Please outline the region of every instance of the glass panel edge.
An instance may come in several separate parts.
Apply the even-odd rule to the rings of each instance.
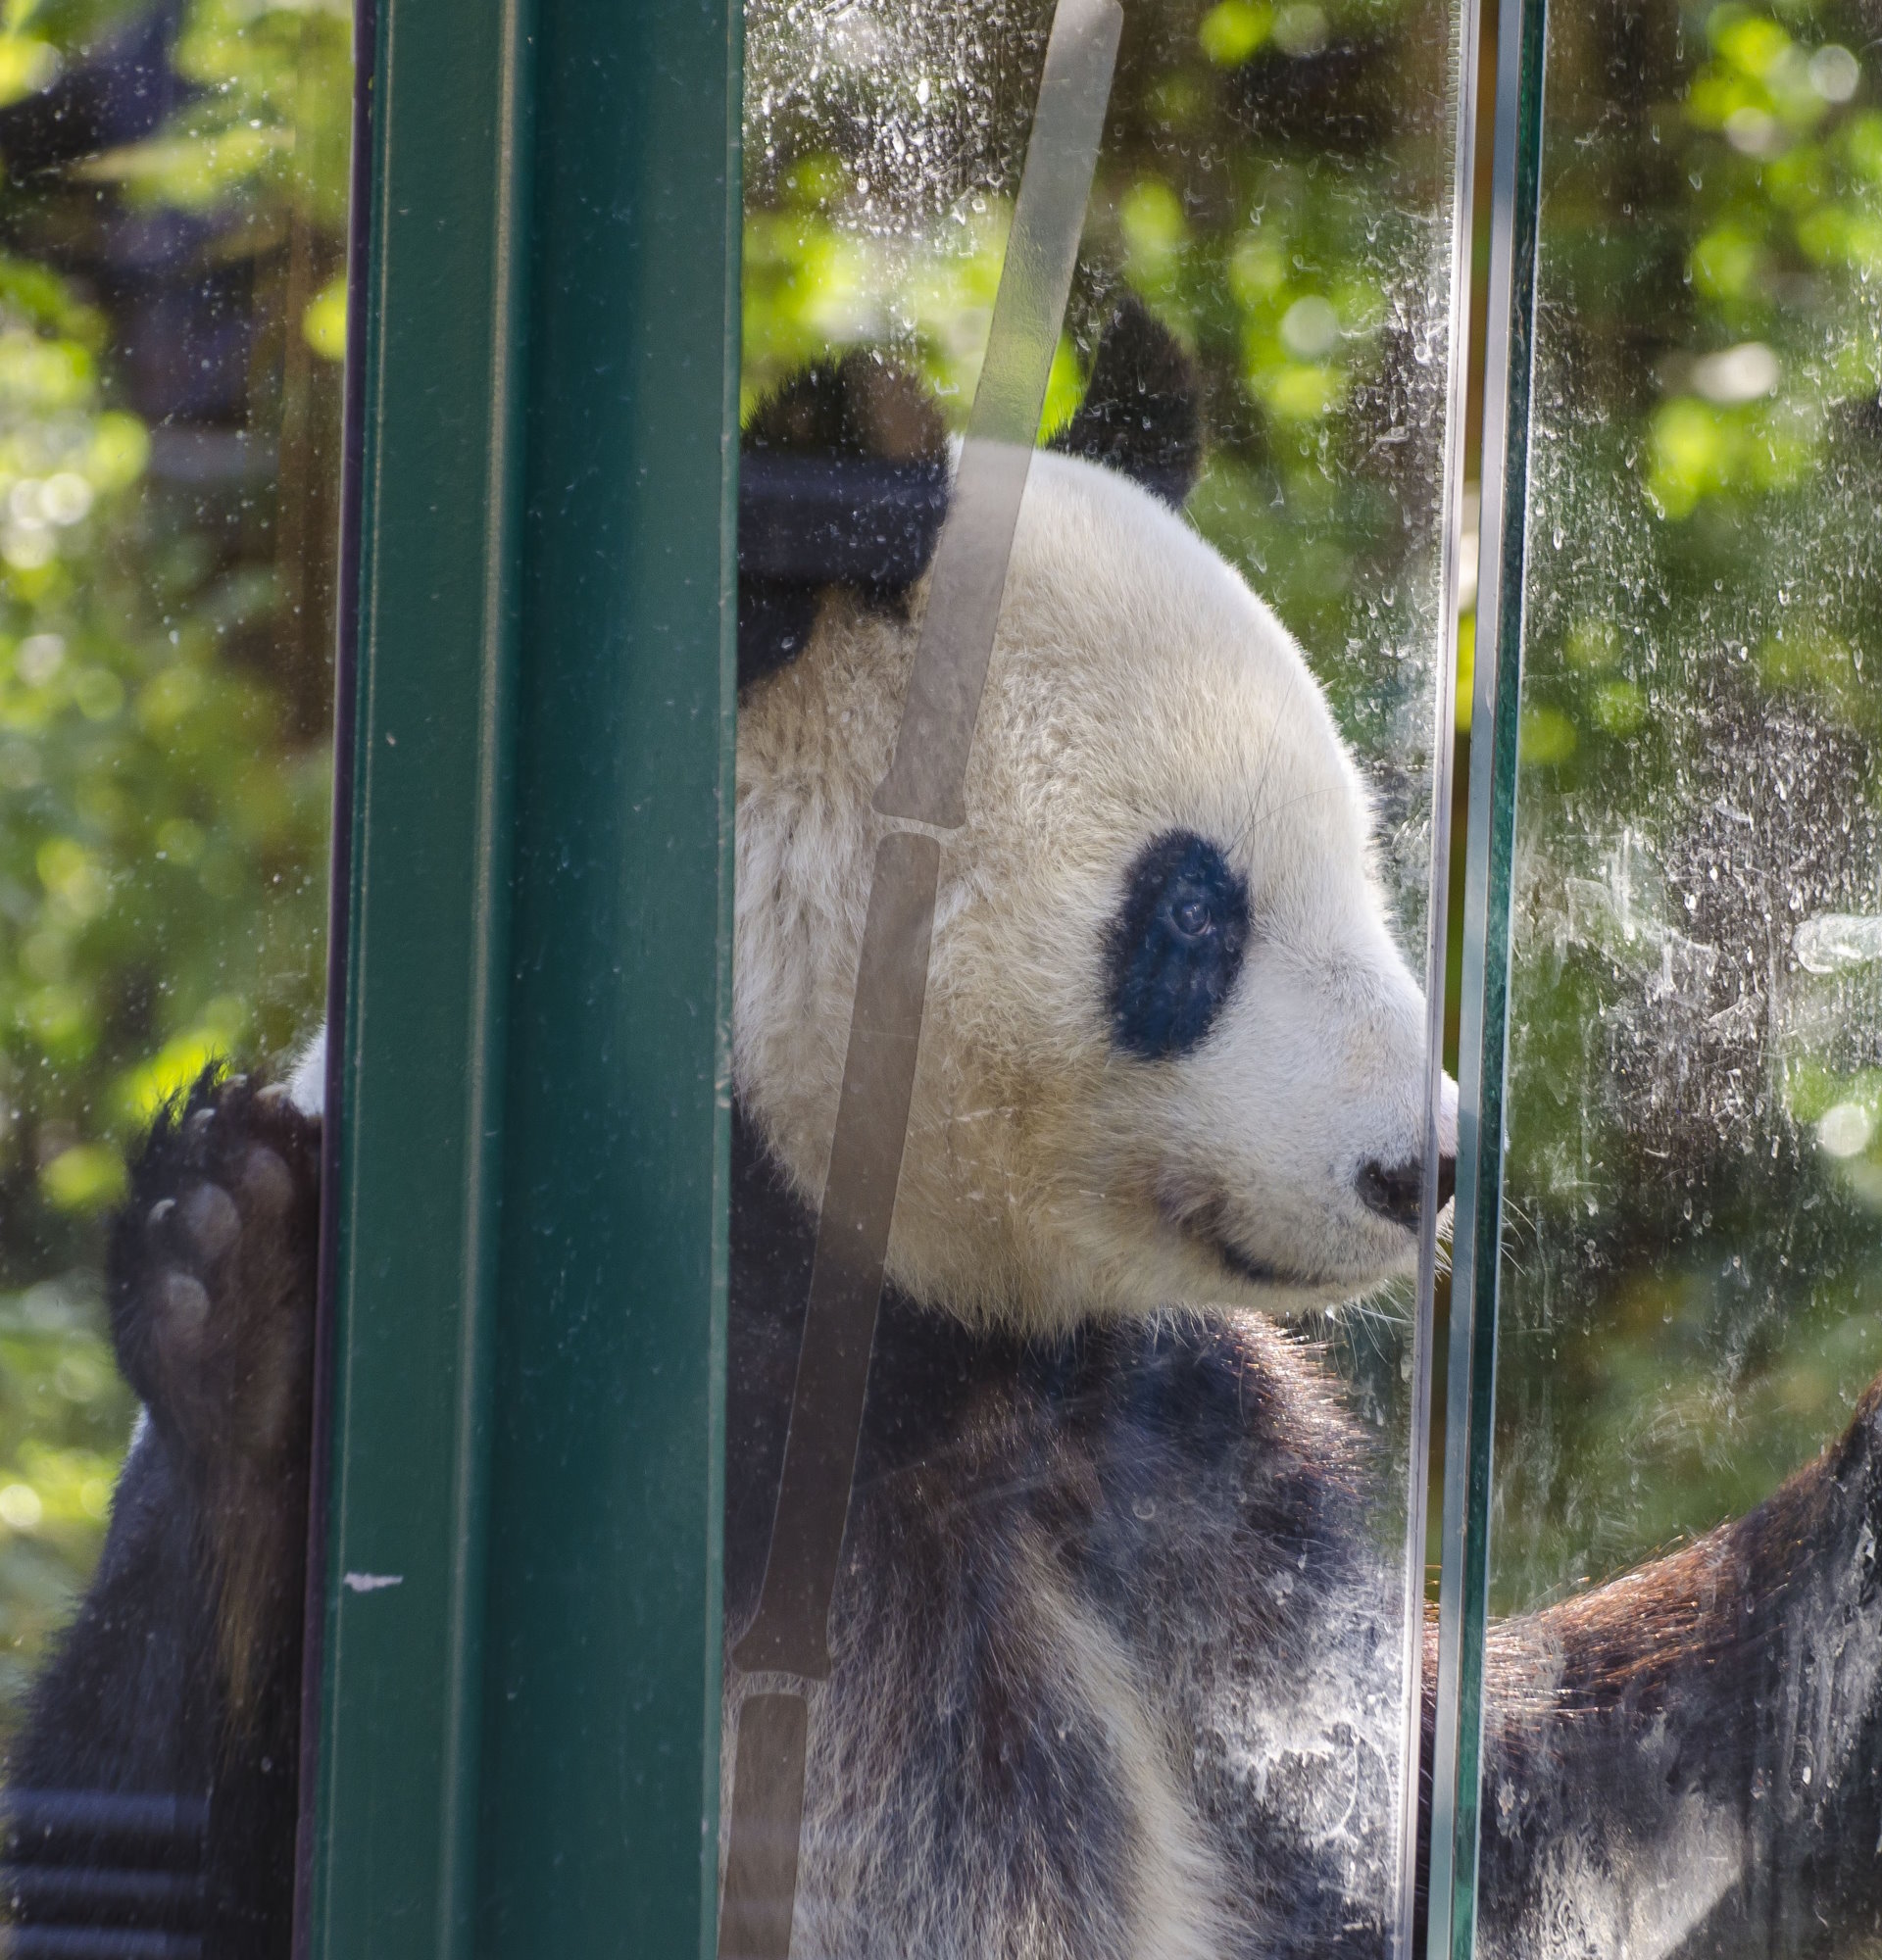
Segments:
[[[1470,1960],[1473,1953],[1483,1645],[1486,1628],[1490,1470],[1502,1187],[1502,1088],[1507,1046],[1506,992],[1520,676],[1530,344],[1546,0],[1501,0],[1483,417],[1481,585],[1473,704],[1461,969],[1459,1139],[1444,1485],[1427,1953]]]

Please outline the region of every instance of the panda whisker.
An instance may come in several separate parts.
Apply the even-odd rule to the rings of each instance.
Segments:
[[[1333,786],[1323,785],[1303,792],[1261,812],[1259,820],[1264,823],[1270,823],[1287,811],[1304,803],[1323,798],[1335,792]],[[1243,835],[1248,836],[1255,820],[1251,818],[1251,825],[1245,828]]]
[[[1263,812],[1263,822],[1271,823],[1277,817],[1296,808],[1296,804],[1311,804],[1322,796],[1331,796],[1334,787],[1329,784],[1323,784],[1314,790],[1302,790],[1299,796],[1291,796],[1284,803]]]

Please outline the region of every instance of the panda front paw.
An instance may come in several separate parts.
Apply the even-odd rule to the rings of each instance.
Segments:
[[[306,1446],[319,1235],[320,1122],[296,1109],[285,1091],[211,1068],[160,1114],[132,1167],[130,1195],[114,1227],[109,1263],[109,1300],[120,1366],[186,1468],[200,1476],[237,1465],[266,1472],[295,1460]]]

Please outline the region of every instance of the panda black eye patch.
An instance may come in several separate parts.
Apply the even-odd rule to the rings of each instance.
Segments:
[[[1190,831],[1172,831],[1155,840],[1141,852],[1128,876],[1124,899],[1109,934],[1107,979],[1114,1039],[1127,1053],[1152,1060],[1189,1052],[1208,1034],[1240,970],[1249,933],[1248,886],[1213,844]]]

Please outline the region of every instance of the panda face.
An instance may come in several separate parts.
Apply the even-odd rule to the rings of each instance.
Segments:
[[[968,825],[946,838],[922,1046],[890,1251],[892,1276],[916,1297],[967,1318],[1039,1330],[1179,1303],[1241,1303],[1286,1312],[1346,1298],[1412,1262],[1425,1102],[1425,1004],[1393,942],[1371,861],[1366,799],[1313,679],[1280,623],[1179,516],[1127,479],[1090,462],[1041,452],[1031,466],[967,780]],[[832,591],[802,656],[748,690],[739,736],[734,1031],[735,1087],[807,1202],[821,1196],[873,853],[884,826],[869,805],[893,744],[924,595],[917,585],[907,620]]]

